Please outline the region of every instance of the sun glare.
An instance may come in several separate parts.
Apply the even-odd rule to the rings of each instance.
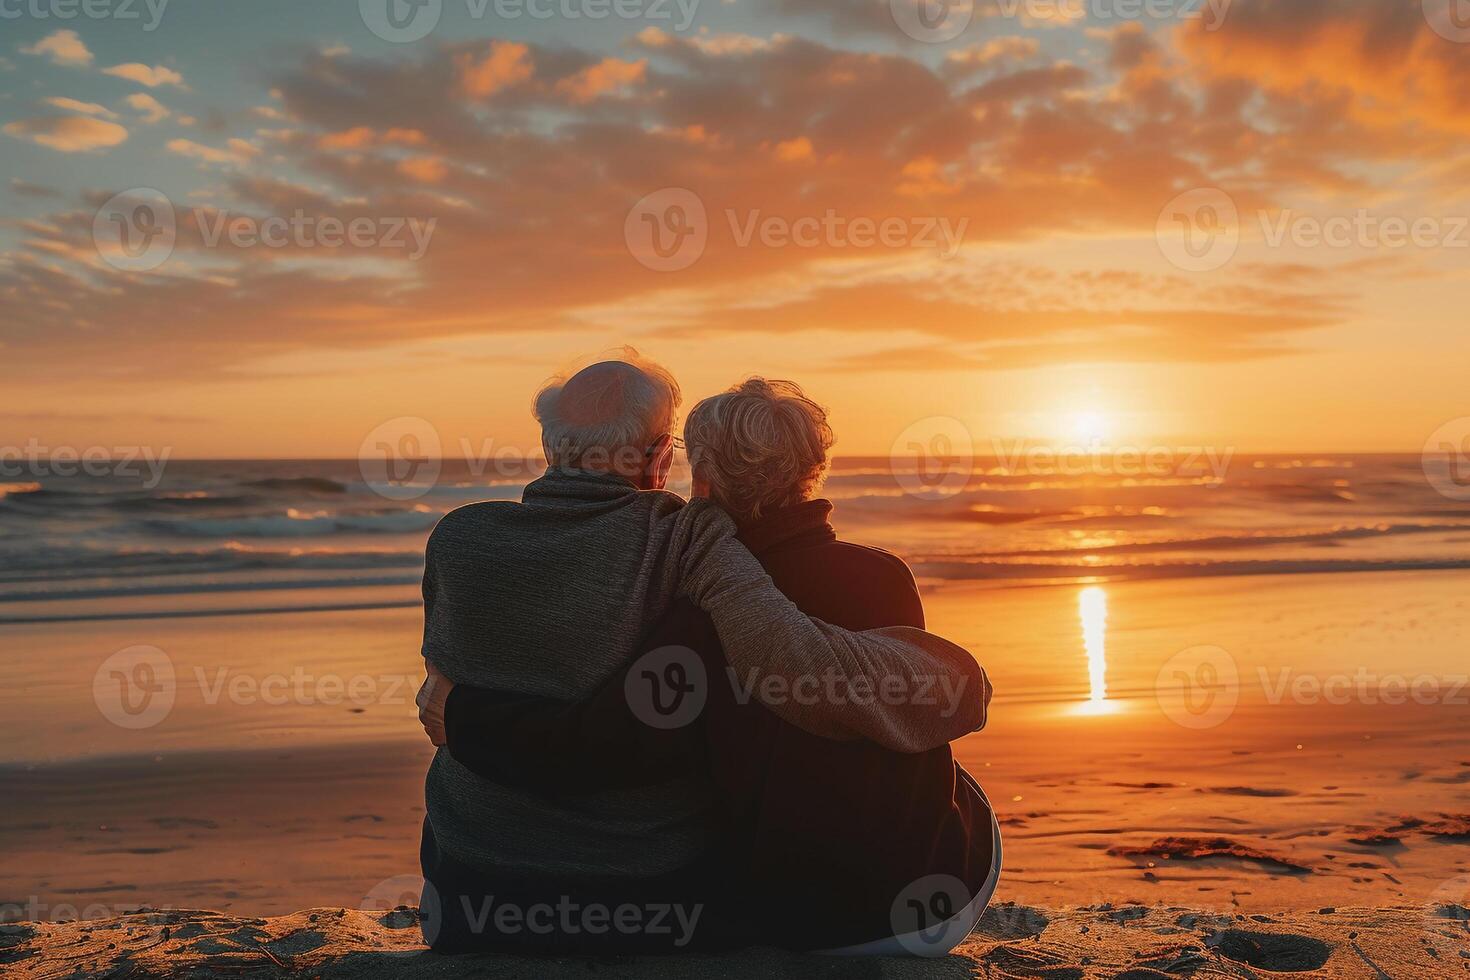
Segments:
[[[1106,667],[1106,644],[1107,598],[1105,590],[1098,586],[1088,586],[1079,593],[1079,615],[1082,627],[1084,647],[1088,662],[1090,693],[1088,704],[1095,710],[1101,709],[1107,702]]]
[[[1083,442],[1088,443],[1105,440],[1110,433],[1111,427],[1107,418],[1102,412],[1091,410],[1075,413],[1070,421],[1069,432],[1070,436]]]

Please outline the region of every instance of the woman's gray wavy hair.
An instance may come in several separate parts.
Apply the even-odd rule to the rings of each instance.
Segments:
[[[813,498],[825,479],[834,435],[826,411],[793,382],[752,377],[724,393],[702,400],[691,410],[685,424],[685,442],[695,476],[709,482],[711,497],[739,521],[758,519],[763,512]]]

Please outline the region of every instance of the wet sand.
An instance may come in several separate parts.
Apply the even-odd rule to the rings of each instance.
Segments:
[[[1435,902],[1465,904],[1470,890],[1470,712],[1451,690],[1470,638],[1469,578],[1457,572],[1416,575],[1315,576],[1106,585],[1105,706],[1092,705],[1077,587],[930,591],[927,601],[933,627],[967,644],[988,667],[998,692],[989,728],[956,744],[956,755],[984,784],[1002,818],[1008,862],[997,899],[1057,909],[1104,905],[1179,906],[1218,916],[1277,914],[1283,909],[1429,907]],[[413,719],[419,616],[411,609],[5,628],[5,640],[47,650],[52,670],[37,678],[9,660],[0,668],[11,760],[0,766],[0,898],[6,917],[45,922],[114,916],[138,908],[207,908],[243,916],[285,915],[307,907],[357,907],[384,881],[415,872],[423,773],[430,755]],[[108,653],[137,642],[167,650],[181,677],[173,711],[150,729],[124,730],[106,720],[91,700],[92,675]],[[1189,728],[1171,719],[1155,686],[1162,664],[1193,643],[1229,650],[1241,677],[1235,708],[1211,727]],[[1256,672],[1257,664],[1315,676],[1368,668],[1439,681],[1438,702],[1328,704],[1289,696],[1273,705]],[[340,673],[379,679],[367,700],[207,698],[190,679],[198,666],[258,680],[306,664],[316,678]],[[414,679],[390,696],[393,676]]]

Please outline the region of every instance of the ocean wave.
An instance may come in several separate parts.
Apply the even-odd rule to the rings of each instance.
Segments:
[[[339,494],[347,492],[347,486],[336,480],[320,477],[305,476],[301,477],[273,477],[247,481],[241,485],[272,491]]]
[[[213,548],[123,548],[115,551],[94,547],[36,547],[4,555],[0,568],[0,582],[29,582],[39,580],[95,579],[124,576],[194,575],[204,573],[271,571],[358,571],[421,568],[424,554],[420,546],[409,549],[264,549],[233,543]]]
[[[218,538],[252,537],[283,538],[323,536],[346,532],[365,533],[410,533],[429,530],[443,514],[442,510],[423,507],[355,513],[311,512],[288,509],[285,513],[176,520],[146,520],[141,523],[151,532],[185,537]]]
[[[986,559],[958,561],[943,559],[913,561],[912,567],[917,577],[951,581],[1021,580],[1055,582],[1082,580],[1095,581],[1121,581],[1236,576],[1461,570],[1470,570],[1470,559],[1305,559],[1130,563],[1078,562],[1030,563]]]
[[[1196,536],[1147,541],[1095,544],[1065,548],[1049,548],[990,550],[972,553],[973,557],[984,559],[1111,555],[1189,551],[1220,551],[1274,547],[1295,544],[1319,545],[1363,539],[1462,531],[1470,532],[1470,524],[1432,524],[1382,524],[1367,526],[1343,526],[1325,530],[1308,530],[1278,533],[1262,532],[1247,532],[1236,534]],[[961,556],[949,555],[947,559]]]

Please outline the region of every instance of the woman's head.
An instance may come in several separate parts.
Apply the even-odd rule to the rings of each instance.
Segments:
[[[800,387],[792,382],[753,377],[726,392],[700,401],[689,414],[685,426],[685,439],[697,490],[704,490],[738,521],[755,520],[767,511],[811,499],[820,488],[826,474],[833,433],[824,408],[805,396]]]

